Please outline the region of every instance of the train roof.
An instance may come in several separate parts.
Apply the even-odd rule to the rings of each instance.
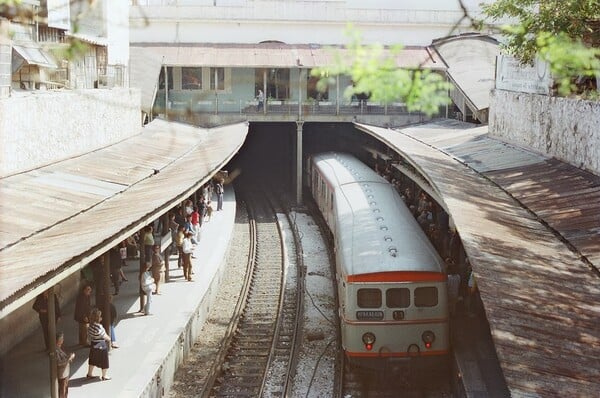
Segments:
[[[315,163],[334,191],[337,217],[338,256],[342,256],[343,272],[348,275],[403,271],[443,272],[443,262],[411,213],[402,200],[393,186],[367,166],[351,155],[336,153],[328,153],[313,157]]]

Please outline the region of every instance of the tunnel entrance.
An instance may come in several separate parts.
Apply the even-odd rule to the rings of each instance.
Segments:
[[[297,123],[255,122],[250,124],[247,138],[239,153],[232,159],[226,167],[233,179],[251,177],[269,185],[276,185],[293,196],[295,188],[296,156],[296,145]],[[302,152],[304,158],[313,153],[327,151],[341,151],[359,154],[364,145],[376,145],[376,140],[355,128],[352,123],[313,123],[303,123],[302,130]]]

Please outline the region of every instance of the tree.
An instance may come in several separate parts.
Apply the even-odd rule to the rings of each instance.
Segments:
[[[515,22],[503,27],[502,31],[506,39],[503,49],[524,64],[532,64],[536,57],[548,62],[560,94],[567,95],[576,89],[574,82],[576,78],[594,77],[600,75],[600,34],[597,30],[600,26],[600,0],[499,0],[492,4],[482,5],[482,9],[485,15],[494,21],[509,20]]]
[[[409,111],[420,111],[428,115],[438,113],[440,106],[450,103],[448,92],[453,86],[446,81],[443,75],[416,66],[410,69],[398,68],[395,58],[402,49],[402,45],[387,49],[380,45],[365,46],[361,44],[361,33],[349,26],[345,34],[351,38],[345,52],[334,51],[335,59],[334,65],[328,67],[316,68],[311,71],[312,75],[320,78],[316,88],[324,92],[328,85],[335,85],[334,76],[341,75],[349,76],[353,83],[344,90],[344,97],[349,98],[353,96],[362,97],[367,96],[374,101],[386,104],[396,101],[404,101]]]

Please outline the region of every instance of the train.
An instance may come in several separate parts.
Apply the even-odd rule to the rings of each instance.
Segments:
[[[310,155],[307,161],[307,183],[318,208],[333,237],[341,342],[346,360],[351,366],[370,369],[379,369],[383,366],[407,364],[420,368],[430,368],[434,366],[447,366],[449,350],[449,323],[447,291],[447,276],[443,261],[394,187],[382,177],[350,153],[327,152]]]

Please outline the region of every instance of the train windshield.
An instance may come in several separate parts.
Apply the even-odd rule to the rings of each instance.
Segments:
[[[414,299],[416,307],[435,307],[438,303],[438,289],[435,287],[419,287],[414,290]]]
[[[357,296],[357,306],[360,308],[380,308],[382,304],[382,298],[381,291],[378,289],[368,288],[358,289]]]
[[[386,304],[388,308],[406,308],[410,306],[410,290],[407,288],[393,288],[386,290]]]

